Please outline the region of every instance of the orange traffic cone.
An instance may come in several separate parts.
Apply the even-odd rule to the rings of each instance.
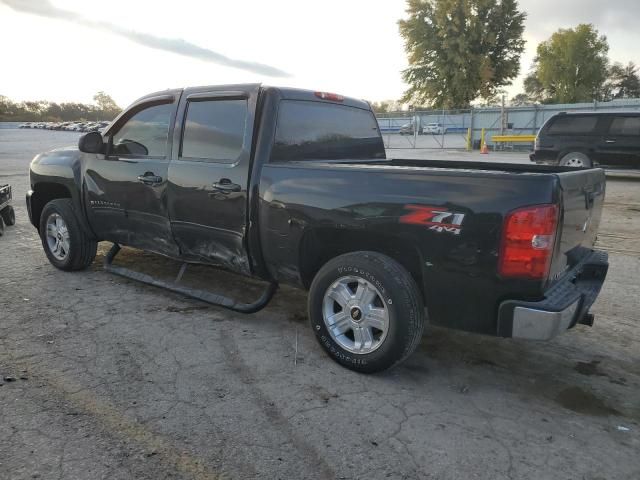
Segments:
[[[480,153],[483,154],[489,154],[489,149],[486,143],[483,143]]]

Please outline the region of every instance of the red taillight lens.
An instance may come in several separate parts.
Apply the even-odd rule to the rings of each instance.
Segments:
[[[558,209],[556,205],[539,205],[516,210],[508,214],[504,225],[498,269],[499,274],[505,277],[515,277],[533,279],[545,279],[548,275],[553,253],[558,217]]]

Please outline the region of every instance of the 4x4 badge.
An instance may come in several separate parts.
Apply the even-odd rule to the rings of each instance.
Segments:
[[[400,223],[418,225],[428,226],[430,230],[440,233],[444,232],[459,235],[462,230],[462,224],[464,220],[465,214],[461,213],[446,211],[439,207],[426,206],[422,205],[405,205],[404,208],[412,212],[399,217]]]

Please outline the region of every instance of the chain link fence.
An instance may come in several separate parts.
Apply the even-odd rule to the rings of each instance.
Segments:
[[[600,102],[573,104],[478,108],[459,110],[403,111],[376,114],[386,148],[393,149],[480,149],[483,133],[486,144],[492,149],[515,149],[531,150],[532,141],[497,142],[493,140],[493,136],[529,136],[536,135],[540,127],[552,116],[561,112],[618,111],[640,111],[640,99],[622,99],[609,102]]]

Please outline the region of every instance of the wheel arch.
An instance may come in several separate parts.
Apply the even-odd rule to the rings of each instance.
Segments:
[[[66,186],[62,184],[53,182],[40,182],[34,186],[32,195],[31,196],[31,215],[33,224],[39,231],[40,218],[45,205],[53,200],[63,198],[73,198],[70,189]]]
[[[359,251],[370,251],[383,254],[395,260],[409,272],[421,293],[424,293],[421,257],[417,246],[407,239],[393,235],[357,230],[328,227],[327,228],[319,227],[305,232],[300,242],[298,265],[300,277],[303,287],[308,289],[316,274],[325,263],[331,259],[343,254]]]
[[[581,153],[585,155],[593,162],[594,160],[594,156],[595,152],[593,148],[582,146],[578,147],[572,148],[563,148],[561,151],[560,149],[557,159],[559,163],[566,155],[570,153],[575,152]]]

